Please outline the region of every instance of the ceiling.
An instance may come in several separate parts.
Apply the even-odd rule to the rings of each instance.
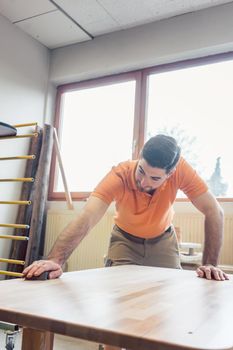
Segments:
[[[0,0],[0,13],[7,18],[16,26],[40,42],[48,48],[52,49],[76,43],[92,40],[101,35],[112,32],[123,30],[148,23],[157,21],[186,13],[200,10],[206,8],[221,5],[226,3],[233,2],[228,0],[38,0]]]

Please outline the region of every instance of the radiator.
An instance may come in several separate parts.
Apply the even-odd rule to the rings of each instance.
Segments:
[[[86,269],[90,268],[103,267],[104,261],[104,257],[107,252],[110,235],[113,225],[113,213],[106,213],[102,220],[92,230],[83,240],[77,249],[71,255],[67,262],[67,270],[70,271]],[[184,242],[198,242],[203,243],[204,235],[204,219],[202,215],[198,214],[180,213],[176,213],[173,221],[174,225],[180,228],[181,240]],[[54,243],[57,237],[63,229],[78,213],[77,211],[65,210],[52,210],[48,210],[46,225],[46,234],[44,255],[47,255]],[[233,215],[225,215],[224,236],[224,242],[221,253],[220,262],[221,265],[233,265]]]

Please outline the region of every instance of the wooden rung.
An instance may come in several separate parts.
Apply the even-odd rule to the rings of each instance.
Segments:
[[[31,205],[32,202],[30,201],[25,201],[17,200],[15,201],[0,201],[0,204],[10,204],[25,205]]]
[[[0,182],[34,182],[34,178],[7,178],[5,179],[0,179]]]
[[[36,122],[32,122],[34,123],[27,123],[21,124],[17,124],[12,127],[16,128],[19,128],[29,126],[36,126],[39,124]]]
[[[38,137],[38,133],[34,133],[30,134],[25,134],[13,136],[4,136],[0,137],[0,141],[2,139],[8,139],[23,138],[27,138]]]
[[[25,224],[1,224],[0,222],[0,227],[16,228],[25,229],[29,229],[30,227],[29,225]]]
[[[12,264],[21,265],[25,265],[25,261],[20,260],[8,259],[4,258],[0,258],[0,262]]]
[[[25,276],[21,273],[14,272],[8,271],[0,270],[0,275],[5,275],[15,277],[23,277]]]
[[[25,236],[8,235],[7,235],[0,235],[0,240],[1,238],[4,239],[8,239],[22,241],[28,241],[29,239],[29,237]]]
[[[4,157],[0,157],[0,161],[5,160],[17,160],[21,159],[32,160],[36,158],[36,156],[34,155],[28,155],[24,156],[20,156]]]

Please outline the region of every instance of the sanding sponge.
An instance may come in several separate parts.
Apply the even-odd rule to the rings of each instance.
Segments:
[[[32,276],[31,278],[25,277],[25,280],[45,280],[49,279],[49,272],[47,271],[43,272],[42,274],[38,276]]]

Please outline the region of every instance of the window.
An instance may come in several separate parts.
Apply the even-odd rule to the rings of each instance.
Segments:
[[[232,151],[233,147],[232,132],[232,109],[233,92],[232,88],[233,84],[233,61],[211,64],[155,74],[149,75],[148,104],[148,108],[146,138],[147,139],[156,133],[164,133],[175,137],[182,147],[182,152],[184,156],[193,166],[207,183],[213,194],[218,197],[233,197],[233,166]],[[181,191],[178,196],[184,196]]]
[[[124,160],[132,159],[132,152],[134,133],[135,107],[135,101],[137,74],[132,75],[124,75],[116,80],[110,79],[102,80],[100,85],[93,81],[86,84],[81,84],[61,92],[60,97],[60,108],[59,112],[60,118],[59,136],[62,154],[69,190],[75,193],[79,193],[81,198],[86,197],[94,188],[97,184],[112,167]],[[59,169],[55,177],[55,187],[57,194],[63,192],[63,186],[62,179]]]
[[[58,88],[58,95],[56,124],[58,128],[65,169],[69,186],[74,199],[86,198],[105,174],[115,165],[122,161],[133,158],[137,158],[142,145],[150,136],[160,133],[165,133],[175,137],[182,148],[182,152],[185,157],[205,180],[214,194],[218,197],[228,199],[233,197],[233,164],[231,153],[233,146],[231,126],[232,122],[233,78],[233,64],[232,55],[228,54],[156,67],[136,72],[74,84],[65,85]],[[63,188],[60,174],[55,172],[55,162],[53,162],[52,180],[50,186],[50,199],[64,199]],[[177,194],[180,199],[184,196],[182,192]]]

